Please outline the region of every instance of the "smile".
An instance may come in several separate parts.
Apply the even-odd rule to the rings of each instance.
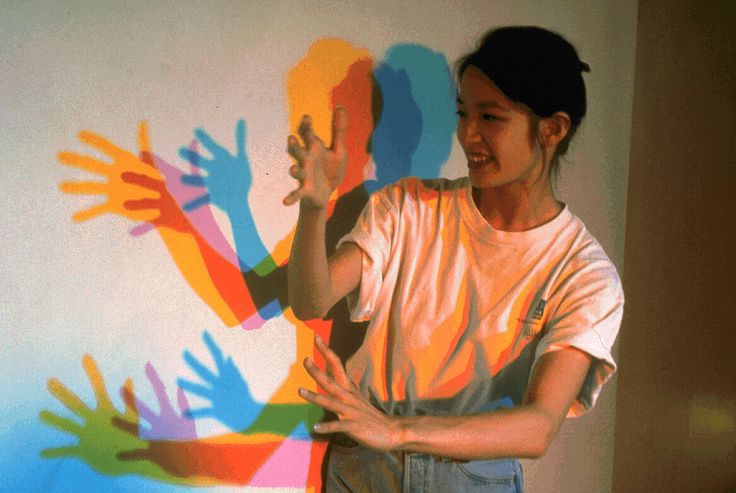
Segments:
[[[482,154],[467,154],[468,163],[471,168],[478,167],[482,166],[489,163],[494,160],[490,156]]]

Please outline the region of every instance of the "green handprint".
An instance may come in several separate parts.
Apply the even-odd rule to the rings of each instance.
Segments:
[[[126,401],[124,412],[120,412],[111,401],[102,376],[93,358],[86,354],[81,361],[94,393],[97,405],[95,409],[90,408],[73,392],[57,379],[53,378],[48,381],[48,389],[63,405],[83,421],[83,425],[46,410],[42,411],[39,416],[44,423],[74,436],[78,439],[77,444],[41,450],[41,456],[49,459],[75,457],[85,462],[100,473],[112,476],[127,474],[135,474],[166,482],[182,483],[181,479],[168,474],[155,464],[149,461],[122,461],[117,457],[120,452],[145,447],[147,443],[135,434],[131,434],[114,426],[113,417],[136,424],[139,420],[137,409]],[[132,379],[127,379],[123,386],[124,391],[133,393]]]

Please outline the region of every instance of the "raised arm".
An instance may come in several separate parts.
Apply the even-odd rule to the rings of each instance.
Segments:
[[[332,193],[340,183],[344,175],[346,162],[345,137],[347,126],[347,112],[342,108],[336,108],[333,117],[331,146],[326,148],[321,139],[314,134],[310,117],[305,116],[300,124],[299,133],[302,143],[293,135],[288,138],[288,151],[297,161],[289,170],[290,175],[299,181],[299,186],[284,199],[285,206],[300,202],[299,216],[288,268],[289,302],[295,314],[301,319],[321,317],[340,299],[357,287],[360,281],[361,251],[355,244],[347,243],[340,247],[328,261],[325,245],[325,233],[328,203]]]

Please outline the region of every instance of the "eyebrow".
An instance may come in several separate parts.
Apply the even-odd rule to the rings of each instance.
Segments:
[[[487,101],[483,102],[479,102],[474,106],[485,109],[488,108],[493,108],[508,112],[509,110],[508,108],[504,107],[493,101]],[[456,103],[463,105],[465,104],[459,96],[456,99]]]

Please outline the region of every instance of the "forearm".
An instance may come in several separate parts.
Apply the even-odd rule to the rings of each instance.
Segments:
[[[325,244],[326,214],[326,208],[312,208],[301,206],[296,231],[292,245],[288,268],[289,303],[297,316],[302,319],[311,318],[324,315],[330,307],[329,303],[331,291],[329,270]]]
[[[395,449],[418,452],[464,460],[507,458],[538,458],[542,456],[555,435],[559,426],[559,421],[541,408],[531,405],[506,409],[500,409],[490,413],[465,416],[422,416],[397,418],[395,433]]]

